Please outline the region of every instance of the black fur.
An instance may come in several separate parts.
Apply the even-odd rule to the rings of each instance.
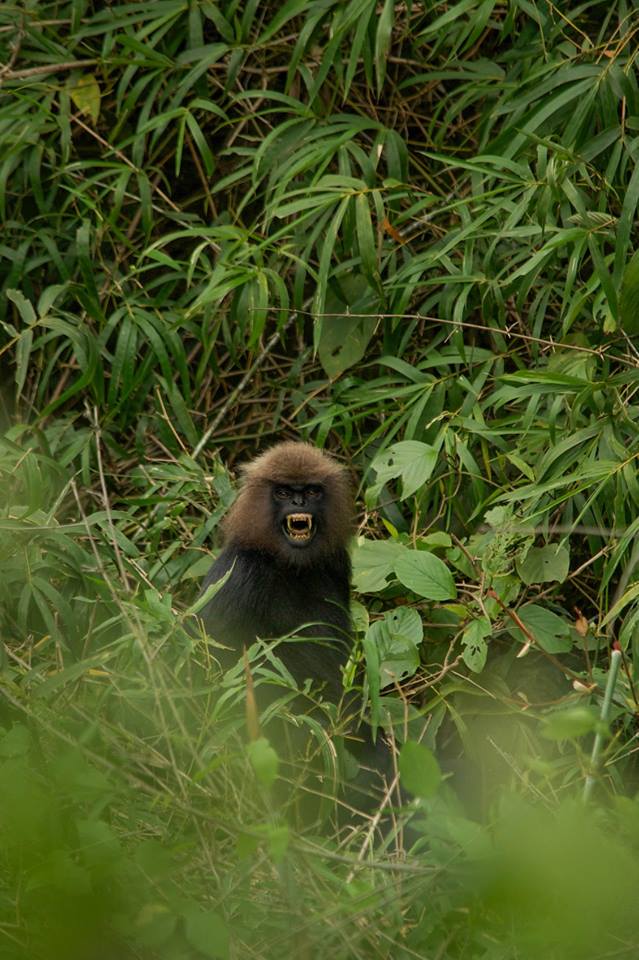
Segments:
[[[277,654],[299,684],[310,678],[319,681],[328,699],[337,702],[341,694],[341,670],[350,653],[352,630],[348,608],[349,600],[350,560],[344,548],[311,567],[292,567],[263,551],[239,548],[231,543],[215,561],[204,583],[204,590],[231,570],[230,577],[200,614],[209,634],[221,643],[234,649],[235,654],[220,654],[222,665],[227,666],[259,637],[266,640],[295,635],[314,638],[312,644],[289,639],[278,645]]]
[[[207,575],[203,589],[229,575],[227,580],[200,613],[209,635],[229,650],[216,648],[216,655],[226,670],[257,640],[278,640],[275,652],[300,687],[310,678],[326,700],[341,705],[347,728],[347,747],[360,763],[360,774],[349,785],[349,797],[363,809],[379,802],[380,777],[391,777],[393,770],[391,751],[380,737],[373,742],[370,726],[357,720],[362,699],[356,694],[343,695],[342,672],[352,649],[353,630],[349,612],[351,565],[346,546],[351,531],[352,501],[346,471],[330,457],[307,444],[285,443],[275,447],[245,467],[242,489],[224,523],[225,547]],[[256,684],[257,703],[261,710],[278,694],[270,685]],[[301,697],[294,703],[299,712],[312,710],[310,702]]]

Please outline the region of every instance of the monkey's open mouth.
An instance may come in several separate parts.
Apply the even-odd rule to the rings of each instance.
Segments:
[[[289,539],[295,543],[301,544],[310,541],[315,532],[312,515],[307,513],[291,513],[286,516],[285,521],[285,531]]]

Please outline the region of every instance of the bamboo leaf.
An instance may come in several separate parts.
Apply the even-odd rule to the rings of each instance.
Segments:
[[[375,44],[375,55],[374,59],[377,83],[377,90],[379,96],[384,85],[386,73],[388,52],[390,47],[392,33],[394,22],[395,4],[395,0],[385,0],[377,26]]]
[[[636,251],[626,266],[622,276],[619,300],[619,322],[621,327],[628,335],[633,336],[639,333],[639,251]]]

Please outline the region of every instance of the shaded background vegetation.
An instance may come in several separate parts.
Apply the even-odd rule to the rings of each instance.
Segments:
[[[635,800],[639,411],[639,261],[635,256],[639,140],[636,4],[462,0],[458,3],[254,2],[31,3],[0,9],[0,420],[0,619],[2,658],[0,957],[296,956],[470,958],[635,956],[638,935],[633,906],[638,818]],[[264,737],[246,743],[243,669],[220,679],[213,648],[193,627],[195,586],[209,564],[217,523],[232,500],[236,465],[281,437],[302,437],[334,451],[358,476],[361,509],[354,558],[360,636],[354,660],[363,665],[373,721],[392,730],[418,825],[407,839],[400,811],[381,837],[373,818],[338,834],[298,823],[295,804],[315,786],[306,760],[286,764]],[[330,783],[335,754],[318,724],[290,715],[283,687],[279,721],[312,728]],[[624,652],[608,725],[599,720],[612,643]],[[595,775],[597,808],[579,805],[588,775]],[[250,661],[258,681],[274,668],[258,649]],[[597,770],[589,758],[595,733],[605,742]]]

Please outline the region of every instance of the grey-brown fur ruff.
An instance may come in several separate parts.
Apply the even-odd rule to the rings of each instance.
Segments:
[[[225,544],[232,543],[243,548],[269,552],[283,560],[300,566],[316,562],[318,554],[327,555],[344,546],[347,542],[352,530],[353,502],[351,487],[346,469],[330,455],[307,443],[299,442],[285,442],[276,445],[242,468],[242,489],[222,525]],[[272,517],[272,487],[278,484],[318,484],[324,488],[324,510],[325,526],[316,542],[303,551],[291,551],[281,539],[274,536]]]

